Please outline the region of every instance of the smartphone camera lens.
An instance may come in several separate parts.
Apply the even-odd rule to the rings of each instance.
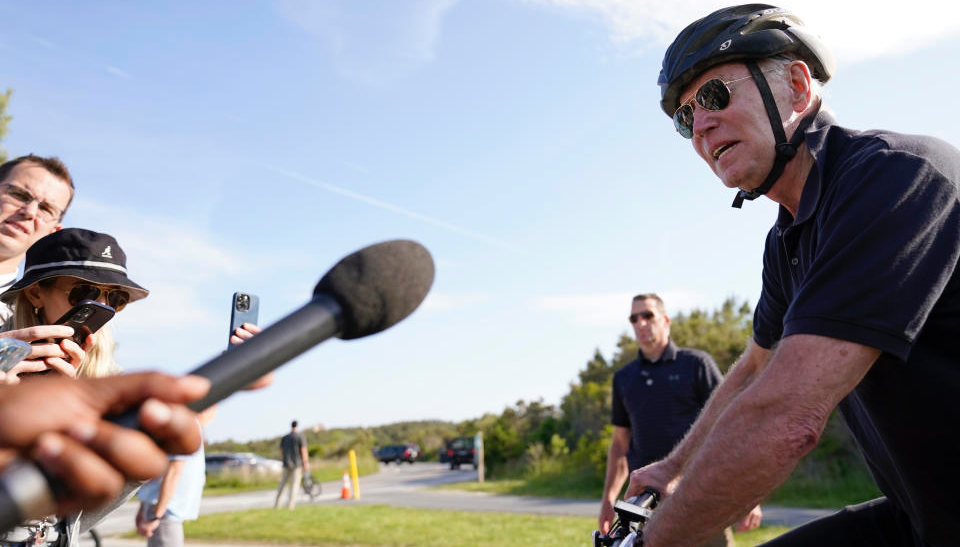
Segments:
[[[236,302],[236,309],[240,312],[244,312],[249,311],[250,307],[250,296],[245,294],[238,294]]]
[[[77,312],[72,318],[72,322],[80,324],[84,322],[93,314],[94,310],[91,308],[84,308]]]

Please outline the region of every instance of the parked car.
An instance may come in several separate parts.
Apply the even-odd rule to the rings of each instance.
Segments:
[[[447,458],[449,462],[451,470],[458,469],[461,464],[472,463],[474,468],[477,469],[478,465],[476,458],[476,451],[474,445],[474,439],[471,437],[461,437],[450,440],[447,445]]]
[[[276,475],[282,471],[282,461],[263,457],[246,451],[245,453],[211,453],[206,455],[206,474],[217,474],[225,472],[233,472],[246,475],[251,474]]]
[[[403,462],[414,463],[420,452],[419,446],[415,444],[399,444],[397,445],[388,445],[378,450],[376,456],[379,461],[385,463],[395,462],[399,464]]]

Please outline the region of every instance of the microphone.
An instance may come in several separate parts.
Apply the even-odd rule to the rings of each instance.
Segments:
[[[314,346],[332,337],[350,340],[374,334],[393,326],[414,311],[426,297],[434,278],[434,264],[430,254],[421,244],[408,240],[391,240],[366,247],[343,258],[321,278],[315,287],[312,298],[307,304],[278,321],[247,341],[230,349],[189,373],[210,379],[211,389],[206,396],[186,406],[198,412],[208,408]],[[31,463],[21,460],[0,473],[0,533],[26,520],[51,514],[56,509],[52,492],[61,493],[63,489],[59,481],[44,480],[43,472]],[[138,428],[137,408],[106,418],[125,427]]]

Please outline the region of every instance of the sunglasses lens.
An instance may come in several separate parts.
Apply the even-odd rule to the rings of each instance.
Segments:
[[[683,137],[688,139],[692,137],[693,115],[693,108],[690,104],[685,104],[676,110],[673,119],[677,132],[681,134]]]
[[[80,284],[73,287],[68,294],[68,302],[73,306],[84,300],[96,300],[100,295],[100,288],[93,285],[85,284]]]
[[[699,105],[705,109],[715,111],[722,110],[729,104],[730,94],[726,84],[721,79],[711,79],[702,85],[696,94],[696,100]]]
[[[108,296],[108,303],[116,312],[122,310],[129,301],[130,297],[128,292],[123,290],[116,290],[110,292]]]

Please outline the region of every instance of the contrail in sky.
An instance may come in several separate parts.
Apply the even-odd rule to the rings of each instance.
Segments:
[[[516,252],[523,252],[523,249],[513,245],[466,229],[437,219],[432,218],[374,198],[345,189],[335,185],[310,178],[295,172],[284,170],[270,165],[259,163],[263,168],[276,173],[320,188],[338,194],[399,214],[442,228],[455,233],[505,249]]]

